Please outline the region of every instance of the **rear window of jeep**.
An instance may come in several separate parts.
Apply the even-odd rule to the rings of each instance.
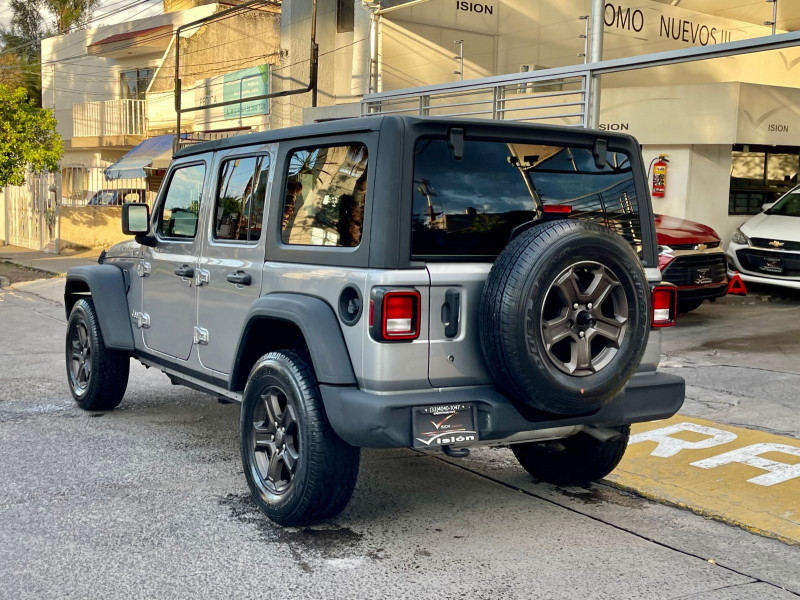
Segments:
[[[580,218],[599,222],[622,236],[640,252],[641,240],[638,204],[630,159],[625,153],[608,152],[606,167],[598,168],[589,149],[489,141],[466,141],[462,159],[456,161],[445,139],[420,139],[415,146],[412,228],[412,255],[417,258],[456,257],[496,257],[508,243],[515,228],[536,219],[536,205],[566,205],[572,208],[568,218]]]

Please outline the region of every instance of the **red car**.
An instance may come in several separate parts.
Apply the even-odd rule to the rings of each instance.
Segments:
[[[714,300],[726,294],[728,285],[725,256],[719,236],[712,228],[699,223],[683,219],[656,214],[655,221],[659,251],[659,265],[663,281],[674,283],[678,288],[678,311],[686,313],[697,308],[707,299]]]

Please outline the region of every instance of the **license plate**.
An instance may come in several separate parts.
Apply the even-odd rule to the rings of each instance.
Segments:
[[[705,285],[713,282],[711,275],[711,267],[706,267],[702,268],[695,268],[694,281],[695,285]]]
[[[762,271],[772,273],[778,274],[782,274],[784,270],[783,263],[782,259],[764,258],[760,268]]]
[[[446,445],[461,445],[478,441],[479,436],[475,426],[476,420],[474,404],[468,403],[466,404],[454,404],[417,407],[412,408],[413,432],[413,447],[418,448],[434,448]]]

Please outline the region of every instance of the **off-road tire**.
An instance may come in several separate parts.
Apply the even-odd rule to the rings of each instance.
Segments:
[[[565,219],[535,225],[514,238],[498,257],[491,270],[483,289],[479,313],[480,338],[485,361],[495,383],[527,417],[536,411],[566,415],[586,414],[596,411],[616,395],[636,371],[647,345],[650,325],[649,286],[637,255],[622,237],[597,224],[579,220]],[[625,327],[619,329],[618,347],[610,349],[603,357],[604,366],[587,368],[579,375],[571,374],[558,366],[544,342],[543,325],[546,303],[557,279],[573,267],[588,270],[580,265],[597,265],[597,273],[606,273],[615,281],[613,306],[625,304]],[[570,344],[597,338],[596,329],[577,340],[578,330],[570,332]],[[598,320],[591,315],[581,317],[596,327]],[[576,322],[569,319],[570,328],[577,327]]]
[[[677,313],[684,314],[693,311],[697,309],[703,304],[703,300],[679,300],[677,304]]]
[[[630,425],[613,428],[619,431],[620,435],[604,442],[582,432],[568,438],[551,442],[513,444],[511,448],[515,456],[523,468],[536,479],[557,485],[583,485],[600,480],[614,470],[622,458],[627,447],[630,431]]]
[[[130,355],[125,352],[106,348],[92,298],[82,298],[76,302],[71,311],[68,322],[65,348],[67,376],[72,395],[79,407],[88,411],[107,411],[115,408],[122,402],[128,382],[130,365]],[[73,362],[76,349],[75,342],[80,344],[79,327],[84,331],[87,338],[89,350],[88,360],[83,361],[91,368],[86,385],[81,384],[74,369],[78,363]]]
[[[251,370],[244,392],[240,420],[241,454],[244,471],[252,495],[259,508],[273,521],[284,526],[302,526],[334,517],[344,509],[352,496],[357,479],[361,450],[344,442],[332,429],[326,415],[315,375],[308,357],[293,351],[285,350],[268,353],[260,358]],[[283,391],[285,401],[294,407],[294,434],[287,433],[285,440],[294,435],[298,454],[295,470],[288,483],[288,487],[279,493],[260,472],[254,440],[254,417],[259,410],[258,404],[264,401],[261,394],[276,393]]]

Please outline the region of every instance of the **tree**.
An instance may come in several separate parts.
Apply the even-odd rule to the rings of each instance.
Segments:
[[[31,95],[40,105],[41,85],[41,41],[47,37],[64,34],[86,27],[89,23],[94,10],[98,5],[100,0],[10,0],[9,7],[12,13],[10,28],[0,30],[0,56],[6,57],[0,66],[0,71],[11,71],[16,73],[13,77],[22,78]],[[46,15],[52,15],[53,20],[50,27],[46,26],[47,20]]]
[[[13,91],[6,86],[0,84],[0,186],[24,184],[28,168],[35,172],[56,171],[63,151],[60,137],[56,131],[56,121],[50,111],[38,108],[28,96],[26,90],[20,87]]]
[[[27,82],[26,74],[22,70],[18,68],[20,60],[18,56],[9,52],[10,53],[0,53],[0,84],[7,86],[10,89],[15,89],[19,87],[25,87]]]

